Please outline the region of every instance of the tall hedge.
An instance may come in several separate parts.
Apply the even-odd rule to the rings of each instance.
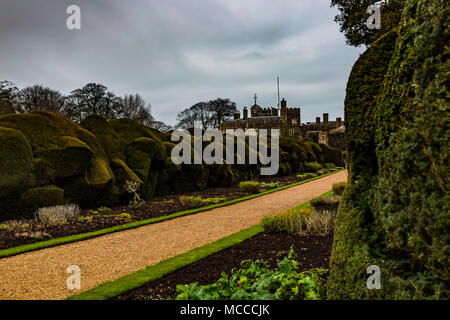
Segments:
[[[450,6],[448,2],[437,0],[407,1],[400,26],[374,43],[356,62],[348,83],[346,102],[346,130],[350,164],[349,185],[344,194],[344,200],[338,211],[328,287],[328,297],[334,299],[358,299],[373,298],[396,299],[446,299],[449,295],[450,218],[449,213],[448,143],[450,135],[449,110],[449,93],[450,66],[448,60]],[[366,284],[367,276],[366,271],[369,265],[378,265],[381,269],[381,290],[368,290]]]

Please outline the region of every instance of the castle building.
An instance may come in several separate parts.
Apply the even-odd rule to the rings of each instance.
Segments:
[[[278,129],[281,136],[287,136],[300,137],[307,140],[325,144],[333,148],[344,150],[345,146],[344,134],[345,130],[342,119],[337,117],[335,121],[329,121],[329,117],[328,113],[323,113],[323,122],[318,116],[315,123],[301,124],[301,108],[287,108],[287,101],[283,98],[280,104],[281,106],[280,110],[276,108],[263,108],[256,104],[256,97],[255,103],[250,109],[250,118],[248,114],[248,108],[244,106],[242,119],[239,111],[234,112],[234,119],[226,120],[221,123],[220,129],[224,134],[229,130],[234,130],[241,129],[245,132],[251,134],[258,134],[259,129],[266,129],[270,135],[270,129]]]

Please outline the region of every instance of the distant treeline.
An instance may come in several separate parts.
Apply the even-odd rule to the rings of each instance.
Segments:
[[[43,85],[34,85],[20,89],[10,81],[0,81],[0,114],[19,113],[28,113],[32,111],[47,111],[59,114],[74,122],[79,123],[90,115],[99,115],[109,120],[122,118],[134,120],[151,128],[164,132],[168,132],[174,128],[161,121],[157,121],[152,115],[151,105],[139,94],[127,94],[122,97],[117,96],[104,85],[96,83],[88,83],[83,87],[72,91],[69,95],[65,96],[58,91]],[[200,102],[179,112],[177,116],[177,128],[194,128],[194,121],[200,121],[204,129],[211,128],[218,128],[223,120],[232,117],[237,105],[229,99],[218,98],[207,102]]]

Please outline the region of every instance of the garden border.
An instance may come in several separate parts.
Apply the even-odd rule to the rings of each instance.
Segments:
[[[150,281],[159,279],[167,274],[175,271],[181,268],[196,262],[208,256],[238,244],[265,231],[261,222],[249,228],[245,229],[221,239],[215,241],[181,254],[162,261],[158,263],[111,281],[104,282],[90,289],[73,295],[66,298],[66,300],[106,300],[117,296],[123,293],[141,286]],[[294,208],[311,207],[311,202],[309,201]],[[329,191],[318,197],[332,195],[334,191]]]
[[[246,196],[221,203],[211,205],[194,209],[177,212],[164,216],[129,223],[122,225],[116,226],[95,231],[62,237],[9,248],[0,250],[0,259],[24,253],[43,249],[93,238],[116,232],[135,228],[168,220],[209,210],[229,205],[248,200],[293,187],[312,181],[346,170],[345,168],[339,170],[299,182],[265,191],[260,193]]]

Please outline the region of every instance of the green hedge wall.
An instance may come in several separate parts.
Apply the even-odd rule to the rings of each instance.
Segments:
[[[350,165],[349,184],[338,212],[328,288],[328,297],[334,299],[364,299],[368,298],[397,299],[449,299],[449,265],[450,231],[448,162],[449,120],[449,92],[450,66],[448,60],[450,3],[437,0],[425,1],[408,1],[399,27],[376,42],[362,55],[353,68],[348,84],[346,102],[346,131]],[[366,270],[369,265],[379,265],[382,273],[382,289],[369,291],[366,286],[367,275]]]

